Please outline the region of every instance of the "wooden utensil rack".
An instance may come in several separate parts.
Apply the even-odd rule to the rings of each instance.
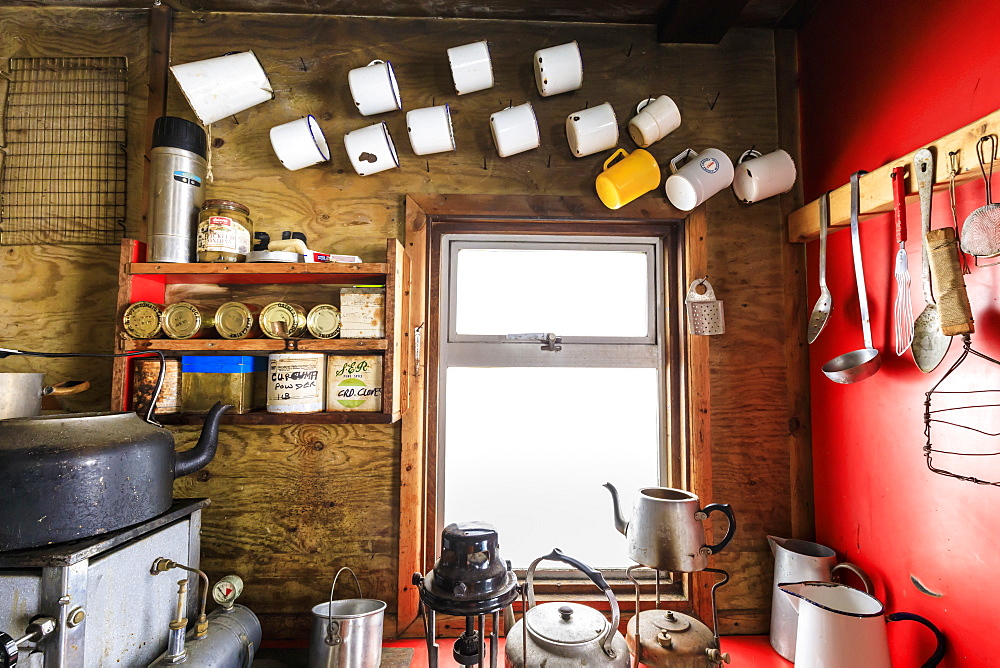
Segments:
[[[945,190],[948,186],[951,166],[948,158],[949,152],[957,152],[958,171],[954,182],[959,185],[981,177],[975,146],[981,137],[992,134],[1000,135],[1000,109],[986,116],[960,129],[926,145],[935,154],[934,190]],[[891,212],[893,208],[892,182],[890,176],[894,167],[903,165],[911,169],[906,178],[906,199],[908,203],[918,199],[915,180],[912,173],[912,167],[914,151],[882,166],[861,177],[861,207],[862,219]],[[790,213],[788,217],[788,240],[793,243],[804,243],[817,239],[819,235],[819,198]],[[846,184],[830,192],[830,232],[850,226],[850,185]]]

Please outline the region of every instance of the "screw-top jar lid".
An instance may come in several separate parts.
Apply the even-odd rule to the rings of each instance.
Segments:
[[[163,312],[162,319],[162,329],[168,337],[176,339],[187,339],[199,332],[202,326],[202,314],[198,308],[188,302],[177,302],[166,307]]]
[[[234,201],[223,199],[212,199],[203,201],[202,209],[204,210],[214,208],[223,208],[238,211],[248,216],[250,212],[248,207],[240,203]]]
[[[161,147],[168,147],[177,148],[194,152],[203,158],[207,157],[207,139],[205,131],[197,124],[182,118],[169,116],[163,116],[156,119],[154,123],[152,148]]]

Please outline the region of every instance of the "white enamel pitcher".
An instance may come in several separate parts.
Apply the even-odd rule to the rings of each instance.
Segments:
[[[883,604],[871,595],[841,584],[826,582],[780,583],[779,589],[789,597],[799,614],[797,636],[795,666],[802,668],[892,668],[885,623],[905,620],[916,621],[928,627],[936,635],[937,647],[932,657],[922,664],[922,668],[932,668],[938,665],[945,654],[946,640],[942,633],[929,621],[915,614],[902,612],[885,615]]]
[[[768,535],[767,537],[775,562],[773,579],[770,642],[775,651],[789,661],[795,662],[796,633],[798,621],[798,613],[788,597],[779,590],[779,583],[809,581],[832,581],[834,572],[841,569],[849,570],[856,574],[862,582],[867,593],[873,593],[872,583],[866,574],[856,565],[846,562],[838,563],[835,551],[827,546],[803,540],[783,538]]]

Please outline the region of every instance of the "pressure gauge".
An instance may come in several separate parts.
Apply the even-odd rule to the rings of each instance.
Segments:
[[[241,593],[243,589],[243,581],[238,575],[229,575],[220,579],[213,588],[212,592],[215,602],[227,609],[232,608],[237,598]]]

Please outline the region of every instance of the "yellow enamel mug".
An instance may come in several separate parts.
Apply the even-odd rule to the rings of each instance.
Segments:
[[[646,193],[659,187],[661,174],[655,158],[645,149],[636,149],[630,154],[623,149],[618,149],[604,162],[604,171],[596,178],[596,190],[601,201],[610,209],[618,209]],[[611,165],[619,156],[625,156],[615,164]]]

